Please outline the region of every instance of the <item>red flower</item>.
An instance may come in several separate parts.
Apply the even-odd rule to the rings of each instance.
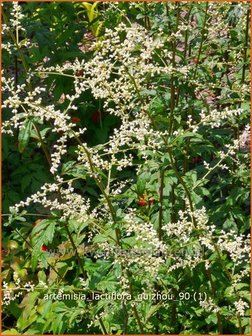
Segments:
[[[97,111],[92,114],[91,118],[94,124],[95,123],[99,123],[100,121],[100,114],[101,116],[100,111]]]
[[[75,123],[79,123],[81,120],[79,117],[73,116],[71,119],[72,122]]]
[[[41,248],[41,251],[48,251],[48,247],[47,246],[43,244]]]
[[[147,204],[147,202],[142,198],[140,198],[137,203],[138,203],[138,205],[142,206],[146,206]]]

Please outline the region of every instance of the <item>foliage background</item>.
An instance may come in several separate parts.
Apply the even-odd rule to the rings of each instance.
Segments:
[[[151,58],[162,68],[162,56],[173,66],[170,73],[156,73],[153,77],[144,72],[141,90],[152,124],[153,143],[147,141],[148,135],[144,135],[147,148],[131,135],[132,143],[125,143],[123,149],[128,150],[134,159],[118,170],[115,165],[109,172],[97,163],[98,176],[105,185],[110,177],[113,188],[116,182],[123,183],[118,192],[110,195],[117,222],[111,225],[111,216],[103,213],[106,203],[96,180],[83,162],[79,163],[75,156],[79,148],[74,138],[67,139],[67,151],[62,157],[56,173],[65,180],[73,178],[73,188],[77,194],[89,199],[91,210],[96,208],[101,217],[86,220],[68,219],[66,225],[60,222],[62,212],[31,203],[25,213],[18,214],[13,211],[3,228],[4,267],[3,279],[12,298],[5,308],[3,320],[4,334],[38,334],[129,333],[170,334],[249,333],[249,287],[248,262],[241,254],[248,249],[241,244],[249,232],[249,185],[248,128],[250,108],[249,45],[249,3],[185,3],[110,3],[102,2],[97,5],[70,2],[20,3],[23,16],[13,23],[13,6],[10,2],[3,5],[3,40],[2,65],[5,77],[11,80],[14,91],[3,90],[3,101],[15,98],[15,89],[24,83],[25,87],[18,95],[22,102],[30,90],[43,86],[47,90],[39,92],[44,107],[51,105],[63,113],[68,107],[67,95],[73,95],[76,90],[73,77],[85,77],[84,67],[75,66],[76,59],[82,64],[92,62],[106,36],[106,29],[115,30],[121,23],[143,27],[154,40],[162,35],[163,47]],[[10,212],[9,208],[37,192],[44,183],[55,183],[55,174],[50,173],[51,158],[60,132],[53,132],[54,120],[42,121],[31,113],[24,126],[14,129],[13,137],[6,132],[2,137],[3,180],[2,207],[5,218]],[[194,248],[200,242],[205,254],[199,262],[185,263],[168,272],[174,260],[168,257],[156,264],[161,256],[148,255],[132,262],[126,273],[128,259],[114,264],[114,258],[93,257],[95,253],[102,253],[107,246],[114,247],[115,232],[120,231],[124,251],[133,251],[139,233],[139,248],[149,248],[150,239],[157,245],[153,232],[146,229],[147,242],[134,226],[128,235],[126,219],[132,207],[135,212],[134,222],[152,224],[158,238],[172,254],[187,249],[180,241],[187,233],[186,227],[177,235],[176,230],[181,220],[179,211],[189,211],[185,200],[189,191],[195,209],[206,208],[209,231],[212,224],[220,250],[212,250],[202,239],[208,237],[206,228],[187,232],[193,258]],[[89,89],[82,92],[73,103],[78,109],[67,111],[75,128],[86,127],[86,132],[79,137],[92,153],[100,153],[116,130],[128,123],[123,114],[108,113],[108,107],[114,109],[113,102],[106,106],[106,97]],[[214,301],[205,306],[192,299],[169,303],[147,300],[138,303],[102,300],[91,302],[69,300],[65,301],[43,300],[43,295],[63,288],[67,292],[83,291],[89,294],[96,291],[104,293],[122,292],[126,276],[131,286],[124,288],[135,295],[156,291],[173,294],[203,292]],[[188,131],[190,115],[193,123],[201,123],[203,109],[208,116],[213,111],[235,111],[224,117],[215,114],[214,119]],[[136,106],[127,112],[132,120],[139,118],[139,91],[132,89],[130,100]],[[13,106],[7,102],[3,112],[3,123],[7,126],[13,112]],[[169,223],[177,223],[170,235],[166,236],[160,225],[169,227]],[[68,76],[59,75],[56,67],[66,66]],[[240,141],[230,155],[226,155],[234,140]],[[70,251],[60,256],[51,252],[60,249]],[[142,272],[148,261],[153,263],[147,273]],[[167,143],[158,134],[168,132]],[[42,73],[51,67],[56,69],[48,75]],[[231,254],[235,251],[241,252],[237,260]],[[122,161],[124,157],[118,150],[117,160]],[[48,197],[52,201],[59,196],[54,193]],[[137,59],[140,48],[136,47],[134,54]],[[98,63],[90,70],[95,78],[95,69]],[[205,267],[203,260],[208,260],[210,267]],[[226,157],[219,163],[222,151]],[[13,296],[17,288],[21,296]],[[48,285],[48,289],[40,287],[42,283]],[[188,217],[183,226],[191,223]],[[29,282],[35,286],[31,291]],[[18,105],[18,114],[23,112]],[[94,42],[97,48],[90,48]],[[193,214],[191,221],[198,216]],[[85,254],[81,249],[85,245]]]

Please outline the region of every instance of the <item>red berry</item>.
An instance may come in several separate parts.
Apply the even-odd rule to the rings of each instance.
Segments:
[[[94,124],[95,123],[99,123],[100,121],[100,111],[97,111],[93,113],[91,117],[91,118]]]
[[[47,246],[43,244],[41,248],[42,251],[48,251],[48,247]]]
[[[71,119],[72,122],[74,123],[78,123],[82,120],[78,117],[73,116]]]

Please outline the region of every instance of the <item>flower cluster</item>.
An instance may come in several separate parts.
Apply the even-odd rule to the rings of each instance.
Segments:
[[[216,313],[220,311],[220,309],[214,302],[212,298],[207,299],[209,300],[200,301],[199,303],[200,305],[205,311],[210,312]]]
[[[70,280],[65,274],[72,269],[77,276],[72,282],[79,285],[78,290],[90,293],[101,290],[109,294],[113,290],[131,295],[131,302],[109,302],[105,300],[77,303],[74,312],[79,325],[85,320],[88,332],[101,327],[104,334],[133,332],[138,327],[141,334],[154,331],[151,315],[158,314],[161,324],[175,314],[181,332],[190,333],[193,329],[183,329],[181,308],[192,303],[172,304],[134,301],[139,293],[170,292],[187,289],[195,276],[208,295],[208,300],[200,301],[194,319],[208,314],[216,314],[220,330],[219,316],[229,308],[237,315],[234,324],[242,330],[248,307],[245,290],[248,277],[250,245],[246,227],[248,191],[238,189],[246,184],[250,130],[248,120],[246,57],[248,45],[244,46],[245,19],[247,7],[233,4],[161,2],[155,3],[109,3],[102,9],[98,3],[75,4],[73,13],[83,7],[78,16],[91,15],[92,10],[101,11],[92,24],[102,27],[99,34],[90,33],[90,26],[81,29],[82,42],[75,44],[74,53],[66,41],[67,51],[61,61],[55,62],[54,57],[62,45],[49,55],[44,55],[33,65],[32,50],[22,48],[32,44],[19,36],[27,36],[22,23],[24,16],[17,1],[9,5],[9,22],[3,18],[4,48],[20,55],[21,62],[16,65],[21,77],[4,68],[2,72],[2,82],[4,118],[2,133],[18,137],[19,160],[31,154],[21,149],[20,140],[25,135],[25,142],[37,156],[44,155],[50,176],[50,184],[43,173],[39,191],[36,184],[29,197],[26,181],[20,183],[26,197],[10,208],[11,215],[8,224],[23,225],[20,236],[17,229],[10,239],[30,241],[25,236],[34,225],[34,211],[27,213],[23,208],[36,209],[35,203],[50,220],[45,221],[46,229],[36,220],[29,249],[32,255],[31,263],[27,264],[27,275],[37,276],[33,266],[47,270],[50,279],[66,283]],[[33,279],[23,285],[15,272],[11,283],[3,282],[4,301],[8,304],[23,294],[49,286],[41,281],[35,287]],[[119,328],[117,318],[124,307],[125,326]],[[232,18],[234,9],[240,14],[236,18],[244,32],[239,32]],[[65,251],[53,255],[46,244],[55,245],[56,250]],[[220,268],[222,270],[220,288],[215,289]],[[173,332],[172,326],[167,326],[155,330]],[[65,79],[68,86],[61,88],[56,86]],[[92,323],[86,323],[86,313],[92,316]],[[109,23],[111,16],[117,16],[116,24]],[[133,11],[128,18],[124,7]],[[236,204],[233,214],[229,204]],[[243,49],[234,46],[238,40]],[[24,250],[17,252],[17,261],[20,256]],[[8,272],[4,280],[11,278]],[[53,325],[53,334],[58,332]],[[29,332],[26,327],[20,332]],[[65,291],[60,288],[59,296]],[[207,329],[212,332],[210,323]]]
[[[24,20],[25,16],[23,13],[22,8],[18,1],[11,2],[10,18],[8,23],[6,16],[4,14],[4,22],[2,25],[2,36],[5,37],[10,36],[10,40],[5,41],[1,44],[4,51],[11,55],[16,52],[20,48],[31,48],[34,44],[30,40],[25,37],[19,38],[26,33],[26,29],[24,27]],[[13,40],[13,36],[15,36],[15,41]]]
[[[23,207],[27,207],[32,204],[37,203],[41,204],[45,208],[51,211],[58,210],[62,212],[61,220],[74,219],[80,222],[85,221],[89,219],[89,213],[90,207],[89,200],[84,198],[80,195],[74,192],[74,189],[69,182],[66,187],[62,185],[63,181],[59,178],[59,183],[48,184],[42,185],[41,190],[27,198],[25,201],[22,201],[18,204],[11,208],[11,211],[16,213]]]
[[[219,236],[218,235],[217,245],[221,251],[226,252],[227,252],[231,259],[235,264],[237,266],[242,263],[244,262],[248,262],[249,261],[250,249],[250,236],[246,237],[244,236],[246,235],[238,235],[235,231],[225,232],[222,230]]]
[[[21,280],[16,272],[14,272],[13,275],[13,282],[9,284],[4,281],[3,284],[3,303],[4,305],[8,305],[13,301],[14,301],[22,295],[24,291],[29,292],[34,291],[35,285],[29,281],[23,284],[21,284]]]
[[[236,309],[238,314],[241,316],[244,316],[245,314],[245,309],[248,309],[249,307],[248,303],[244,301],[241,299],[240,299],[234,303]]]

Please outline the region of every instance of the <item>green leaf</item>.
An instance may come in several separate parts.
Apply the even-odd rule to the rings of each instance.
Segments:
[[[141,179],[137,181],[137,183],[136,187],[137,193],[138,195],[142,195],[144,192],[146,187],[145,185],[145,181]]]
[[[45,219],[46,220],[42,220],[39,224],[34,227],[32,231],[32,235],[35,239],[36,242],[36,237],[37,235],[42,236],[43,244],[49,243],[52,242],[55,230],[56,223],[55,220],[51,220]]]
[[[95,2],[91,7],[89,13],[88,11],[89,21],[91,22],[97,17],[98,11],[97,13],[96,8],[98,4],[98,2]]]
[[[87,174],[87,170],[83,165],[75,164],[75,162],[73,161],[69,161],[65,163],[64,163],[62,167],[62,174],[65,175],[71,175],[71,176],[85,179]]]
[[[46,317],[46,316],[50,310],[52,305],[52,300],[48,300],[48,302],[47,300],[43,306],[42,313],[42,317]]]
[[[210,314],[206,319],[206,323],[209,324],[213,323],[214,324],[218,323],[217,322],[217,318],[216,314]]]
[[[9,329],[7,330],[2,332],[2,335],[18,335],[19,333],[17,330],[12,328],[13,329]]]
[[[36,130],[32,129],[30,137],[36,139],[36,140],[40,140],[40,139]],[[40,130],[40,135],[44,138],[46,135],[51,129],[52,128],[47,128],[49,127],[45,128],[42,130]]]
[[[33,123],[29,120],[26,120],[25,124],[24,122],[24,126],[20,131],[18,137],[18,149],[20,153],[24,153],[23,152],[28,144],[31,135],[32,127]]]
[[[32,176],[30,174],[26,174],[28,175],[23,176],[21,180],[21,188],[22,192],[24,192],[26,188],[30,185],[32,180]]]
[[[19,317],[21,313],[21,309],[18,306],[16,302],[13,301],[12,300],[8,306],[8,309],[15,318],[18,318]]]
[[[56,221],[54,220],[49,220],[45,219],[47,220],[43,220],[33,228],[31,235],[32,239],[32,244],[33,246],[31,262],[32,269],[35,270],[36,267],[39,260],[44,268],[46,268],[48,264],[47,261],[47,252],[45,251],[41,251],[41,249],[42,245],[50,243],[53,241],[54,233],[55,233]]]
[[[44,271],[39,271],[38,274],[38,280],[41,281],[46,282],[46,275]]]

